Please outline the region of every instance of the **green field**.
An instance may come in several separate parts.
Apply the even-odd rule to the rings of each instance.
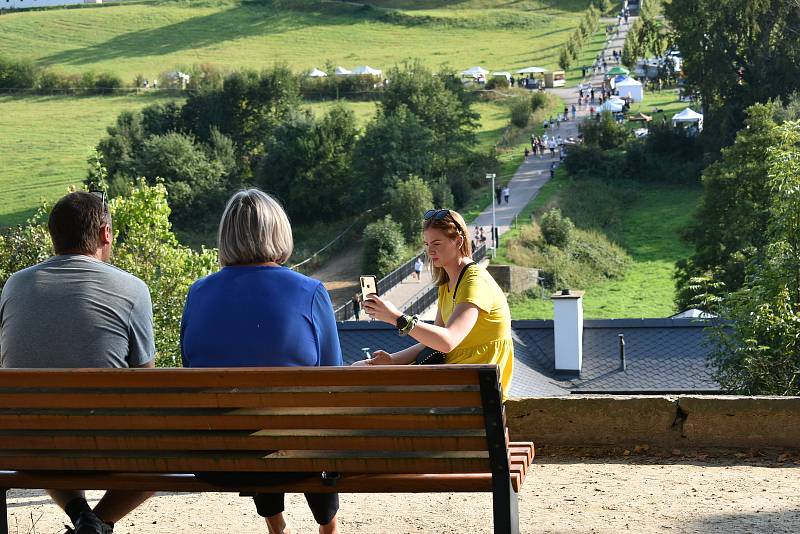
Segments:
[[[42,200],[53,200],[64,194],[69,186],[80,184],[86,175],[88,154],[123,110],[137,110],[148,105],[169,100],[161,97],[132,95],[109,97],[0,97],[0,133],[4,141],[0,146],[0,200],[0,227],[23,222]],[[508,121],[508,107],[501,102],[480,102],[474,108],[481,116],[481,127],[478,135],[482,146],[488,149],[502,134]],[[375,102],[344,102],[354,113],[358,123],[362,128],[374,115],[376,106]],[[314,102],[306,105],[319,116],[333,106],[333,102]]]
[[[687,225],[703,191],[698,187],[649,185],[642,185],[636,202],[627,208],[618,237],[618,242],[635,261],[623,279],[609,281],[585,288],[575,288],[585,290],[584,306],[585,316],[590,319],[617,318],[666,317],[676,312],[674,305],[675,288],[673,277],[675,262],[691,255],[691,249],[679,239],[679,232]],[[553,319],[553,306],[549,300],[528,299],[523,302],[516,302],[511,306],[513,319]],[[549,183],[546,197],[539,204],[552,200],[565,185],[568,178],[562,174],[557,180]]]
[[[490,70],[511,70],[533,65],[556,69],[558,49],[578,24],[589,0],[523,0],[510,3],[503,0],[441,1],[417,2],[397,1],[372,3],[411,9],[383,9],[347,2],[301,0],[248,3],[220,0],[203,2],[164,1],[12,13],[0,17],[0,55],[29,59],[62,72],[103,71],[113,72],[129,83],[138,74],[151,79],[166,71],[193,64],[209,63],[228,68],[259,68],[283,61],[297,71],[323,66],[327,61],[350,68],[365,64],[385,70],[408,58],[418,58],[434,69],[445,63],[460,70],[479,64]]]

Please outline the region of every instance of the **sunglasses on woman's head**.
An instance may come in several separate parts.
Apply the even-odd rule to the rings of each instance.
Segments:
[[[435,210],[437,209],[432,209],[425,212],[424,216],[424,220],[427,221],[432,218],[437,221],[442,219],[450,215],[450,210],[444,209]]]

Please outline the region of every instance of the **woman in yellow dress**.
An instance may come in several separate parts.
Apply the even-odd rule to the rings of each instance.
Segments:
[[[503,397],[507,398],[513,371],[513,342],[511,336],[511,317],[505,295],[488,272],[473,262],[471,244],[467,234],[467,227],[461,215],[454,211],[444,209],[425,212],[423,230],[425,246],[432,268],[433,277],[438,287],[438,309],[434,324],[420,322],[417,317],[404,315],[391,303],[377,295],[372,295],[363,305],[365,311],[373,318],[396,326],[401,335],[408,335],[420,343],[394,353],[379,350],[373,353],[371,358],[358,363],[362,365],[412,364],[425,346],[446,354],[445,364],[495,364],[499,366]]]

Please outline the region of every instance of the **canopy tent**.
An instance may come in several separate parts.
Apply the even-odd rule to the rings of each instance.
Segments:
[[[492,76],[495,77],[502,77],[506,79],[507,80],[511,78],[511,73],[506,71],[499,71],[495,72],[492,72]]]
[[[610,77],[615,77],[621,75],[625,76],[629,75],[629,70],[622,66],[615,66],[605,73]]]
[[[358,66],[350,73],[353,75],[363,75],[382,76],[382,70],[372,68],[368,66]]]
[[[613,113],[618,113],[622,111],[623,105],[617,101],[608,100],[596,109],[598,113],[606,112],[607,111]]]
[[[323,71],[320,70],[316,68],[315,68],[307,74],[309,77],[316,78],[327,77],[327,74]]]
[[[475,66],[462,72],[462,76],[476,78],[481,77],[485,77],[489,72],[489,71],[479,66]]]
[[[338,76],[345,76],[350,75],[353,73],[351,71],[347,69],[340,66],[337,66],[335,69],[334,74]]]
[[[635,103],[642,102],[643,98],[643,88],[642,83],[632,78],[628,77],[616,83],[616,89],[621,97],[625,98],[628,97]]]
[[[538,74],[546,72],[546,69],[541,68],[537,67],[528,67],[526,68],[520,69],[515,72],[518,74]]]
[[[673,127],[677,126],[680,123],[697,123],[698,130],[702,130],[703,126],[703,115],[694,111],[690,108],[687,108],[672,117],[672,123]]]

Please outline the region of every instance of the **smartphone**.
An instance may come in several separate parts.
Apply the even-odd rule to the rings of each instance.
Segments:
[[[370,295],[377,294],[377,277],[373,275],[366,276],[360,276],[360,282],[362,297],[364,301],[368,300]]]

